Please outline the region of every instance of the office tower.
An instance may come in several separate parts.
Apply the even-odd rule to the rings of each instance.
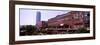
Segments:
[[[38,11],[36,15],[36,24],[40,22],[41,20],[41,12]]]

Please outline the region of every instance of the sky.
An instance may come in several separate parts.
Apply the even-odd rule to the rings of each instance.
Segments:
[[[19,13],[20,17],[20,25],[35,25],[36,23],[36,12],[40,11],[41,13],[41,21],[48,21],[48,19],[55,17],[58,15],[64,14],[70,12],[66,10],[45,10],[41,9],[35,10],[37,9],[33,10],[35,9],[25,9],[21,8],[20,11],[20,15]]]

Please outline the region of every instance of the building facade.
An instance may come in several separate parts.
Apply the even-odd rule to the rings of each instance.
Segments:
[[[48,25],[49,27],[53,27],[60,28],[61,27],[66,28],[77,29],[83,27],[89,28],[90,23],[89,25],[90,21],[90,13],[85,11],[71,11],[65,14],[59,15],[55,17],[48,20]]]

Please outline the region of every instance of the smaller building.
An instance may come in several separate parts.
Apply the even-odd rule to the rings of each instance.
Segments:
[[[47,28],[48,26],[48,25],[47,21],[42,21],[38,22],[36,26],[41,30]]]

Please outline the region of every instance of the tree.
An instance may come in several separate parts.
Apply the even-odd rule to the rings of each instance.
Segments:
[[[84,28],[79,28],[78,31],[78,33],[89,33],[89,32],[86,28],[82,27]]]
[[[39,29],[35,26],[31,25],[25,25],[21,27],[20,30],[25,30],[24,34],[25,32],[25,35],[37,35],[39,33]]]

